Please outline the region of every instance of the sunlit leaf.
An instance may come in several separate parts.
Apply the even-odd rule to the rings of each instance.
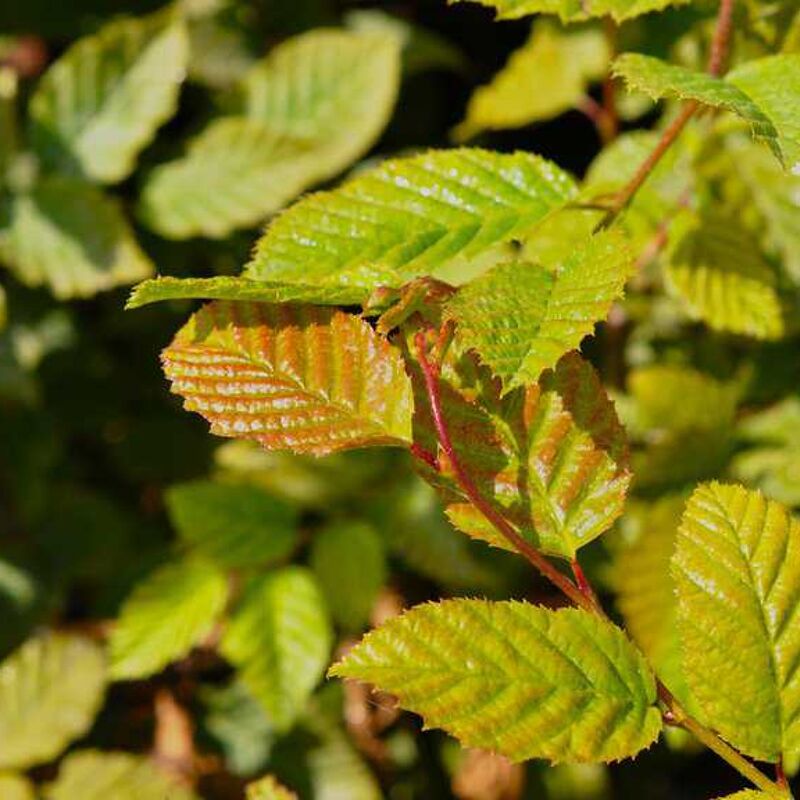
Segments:
[[[188,41],[183,23],[156,16],[144,20],[128,19],[112,23],[93,36],[80,40],[50,68],[39,84],[30,104],[34,145],[46,160],[96,181],[113,182],[123,179],[133,170],[137,154],[151,140],[159,126],[174,113],[188,58]]]
[[[800,603],[800,522],[792,518],[784,507],[740,486],[712,483],[699,486],[690,499],[679,530],[673,568],[678,594],[678,620],[682,645],[683,667],[689,686],[703,713],[702,718],[737,748],[759,760],[776,761],[783,753],[789,760],[796,758],[800,745],[800,629],[794,622]]]
[[[84,750],[71,753],[60,765],[58,776],[55,781],[44,788],[43,800],[111,800],[197,800],[194,793],[174,783],[156,768],[151,760],[126,753]]]
[[[0,769],[25,768],[49,761],[89,729],[101,705],[106,683],[105,659],[99,647],[84,637],[49,634],[30,639],[0,664]]]
[[[514,525],[521,535],[544,553],[572,559],[578,549],[605,532],[622,512],[630,477],[625,436],[615,412],[593,368],[576,354],[567,354],[555,368],[544,373],[538,382],[499,398],[499,386],[464,358],[443,373],[441,384],[444,417],[460,461],[484,497]],[[446,455],[439,451],[437,472],[421,466],[423,476],[442,492],[449,519],[462,531],[506,549],[510,545],[468,500],[457,483]],[[437,441],[419,374],[411,373],[418,394],[414,437],[431,453],[437,454]]]
[[[718,798],[718,800],[765,800],[770,796],[765,793],[753,790],[744,790],[731,795],[729,795],[722,798]]]
[[[369,291],[361,287],[345,285],[306,285],[298,283],[274,283],[250,280],[245,278],[228,276],[220,276],[211,278],[185,278],[163,277],[147,280],[134,287],[125,308],[133,309],[155,302],[180,299],[211,299],[276,303],[295,302],[312,303],[316,305],[363,305],[369,297]]]
[[[503,69],[495,75],[490,83],[477,89],[470,99],[465,119],[455,131],[456,138],[465,140],[486,129],[516,128],[553,117],[579,105],[585,96],[590,83],[604,77],[610,56],[608,44],[601,30],[586,29],[575,32],[562,31],[548,22],[539,22],[534,27],[526,44],[514,52]]]
[[[297,796],[292,792],[283,786],[272,776],[267,776],[254,783],[249,784],[246,789],[246,800],[297,800]]]
[[[222,639],[221,651],[228,660],[239,668],[241,679],[263,706],[277,729],[285,730],[294,722],[321,676],[328,661],[332,636],[322,596],[311,574],[302,567],[289,567],[253,581],[232,617]]]
[[[406,445],[411,437],[411,390],[399,352],[378,336],[366,322],[351,314],[308,306],[277,306],[217,301],[197,312],[163,353],[163,365],[174,392],[185,397],[185,408],[199,413],[211,422],[211,431],[217,435],[254,439],[268,449],[286,449],[320,455],[348,448],[373,445]]]
[[[36,800],[36,795],[34,786],[27,778],[20,774],[10,773],[0,774],[0,796],[5,800]]]
[[[543,265],[520,262],[510,262],[498,265],[460,290],[447,306],[447,314],[457,322],[457,333],[466,347],[474,349],[480,358],[503,381],[504,392],[536,381],[543,370],[553,367],[563,354],[578,347],[584,337],[592,333],[596,323],[604,319],[613,301],[621,297],[625,281],[632,271],[633,261],[623,237],[616,231],[596,236],[558,263]]]
[[[224,609],[228,594],[227,582],[224,574],[211,565],[199,560],[185,559],[162,566],[138,584],[123,606],[110,638],[111,662],[111,674],[116,679],[128,679],[145,677],[160,671],[171,662],[183,657],[208,635]]]
[[[568,22],[609,15],[617,21],[620,21],[653,11],[661,10],[673,5],[683,5],[691,0],[475,0],[481,4],[496,9],[498,19],[513,19],[538,13],[557,14],[563,22]],[[465,2],[465,0],[447,0],[451,3]]]
[[[397,696],[402,706],[422,715],[428,726],[440,727],[456,737],[463,746],[488,748],[517,761],[533,758],[579,762],[616,760],[631,756],[653,743],[661,728],[660,714],[655,707],[655,685],[649,667],[621,630],[594,615],[574,609],[551,610],[519,602],[489,602],[477,600],[452,600],[418,606],[370,633],[330,670],[333,675],[367,681]]]
[[[28,193],[17,195],[12,205],[10,226],[6,236],[0,239],[0,260],[6,263],[23,283],[32,286],[47,285],[57,298],[88,297],[121,284],[132,283],[150,276],[153,269],[151,262],[139,247],[128,224],[115,201],[91,185],[68,178],[52,176],[42,180]]]
[[[306,197],[278,217],[267,229],[245,274],[253,280],[344,284],[372,287],[382,284],[397,287],[418,276],[429,274],[456,283],[463,282],[467,262],[531,229],[550,213],[575,197],[575,183],[555,165],[529,153],[501,154],[475,149],[457,149],[392,160],[343,184],[340,188]]]

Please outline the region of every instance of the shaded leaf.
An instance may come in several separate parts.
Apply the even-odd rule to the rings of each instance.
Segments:
[[[452,600],[418,606],[370,633],[330,670],[332,675],[367,681],[398,696],[401,705],[423,716],[428,726],[440,727],[455,736],[463,746],[488,748],[517,761],[533,758],[578,762],[615,760],[631,756],[653,743],[661,728],[661,715],[655,707],[655,682],[646,663],[621,630],[592,614],[574,609],[551,610],[519,602],[489,602],[477,600]]]
[[[184,559],[161,567],[139,583],[124,604],[110,638],[111,674],[116,679],[128,679],[145,677],[160,671],[170,663],[183,657],[209,634],[224,609],[228,594],[226,577],[212,565],[199,560]]]
[[[49,634],[30,639],[0,664],[0,769],[22,769],[52,760],[71,742],[86,733],[93,722],[102,702],[106,681],[104,657],[99,647],[86,638],[57,634]]]
[[[197,481],[169,487],[166,500],[170,518],[180,537],[192,550],[225,567],[234,568],[261,567],[265,564],[287,557],[297,543],[297,512],[289,505],[256,486],[208,481]]]
[[[133,283],[152,274],[152,264],[136,242],[129,226],[116,203],[93,186],[69,178],[50,176],[38,183],[31,192],[17,195],[12,205],[10,227],[0,242],[0,260],[6,262],[20,280],[28,286],[47,285],[58,299],[88,297],[121,284]]]
[[[560,262],[546,265],[512,262],[498,265],[460,290],[447,306],[446,314],[458,323],[456,334],[468,348],[472,348],[503,382],[504,392],[536,381],[544,369],[552,368],[564,353],[578,347],[584,337],[592,333],[595,324],[605,318],[613,301],[622,295],[625,281],[633,269],[633,261],[623,237],[616,231],[597,235]]]
[[[460,461],[482,495],[516,527],[521,536],[547,554],[572,559],[578,549],[603,533],[622,512],[630,478],[625,437],[615,412],[593,368],[576,354],[567,354],[555,368],[544,373],[538,382],[500,398],[498,384],[491,382],[483,371],[476,372],[468,358],[462,358],[442,375],[441,389],[445,420]],[[446,456],[439,452],[437,472],[421,466],[423,476],[442,492],[448,517],[462,531],[500,547],[510,546],[468,501],[458,485]],[[418,371],[412,373],[417,396],[414,438],[431,453],[437,453],[437,439]]]
[[[691,0],[475,0],[481,4],[496,9],[498,19],[513,19],[538,13],[557,14],[563,22],[568,22],[609,15],[619,22],[648,12],[660,10],[675,5],[683,5]],[[466,0],[447,0],[452,4]]]
[[[94,36],[80,40],[50,68],[40,82],[30,104],[33,141],[39,153],[48,161],[99,182],[115,182],[123,179],[133,170],[137,154],[153,137],[158,127],[174,113],[188,58],[188,39],[181,21],[165,22],[164,16],[156,16],[144,20],[130,19],[110,23]]]
[[[685,676],[702,712],[702,719],[743,752],[761,760],[775,761],[783,754],[790,760],[797,756],[800,743],[800,628],[794,624],[800,591],[800,523],[791,517],[784,507],[742,487],[715,483],[701,485],[690,498],[679,530],[673,568],[678,594],[678,616]]]
[[[586,94],[589,84],[605,76],[610,56],[608,45],[602,31],[595,29],[562,32],[555,25],[543,21],[534,25],[529,39],[522,47],[514,52],[502,70],[496,74],[490,83],[477,89],[470,98],[465,119],[455,130],[456,137],[461,140],[468,139],[482,131],[519,127],[556,116],[580,104]]]
[[[115,800],[195,800],[196,796],[189,790],[175,784],[156,768],[150,760],[124,753],[83,750],[71,754],[62,762],[57,779],[44,788],[44,800],[74,800],[79,797],[83,800]]]
[[[531,229],[553,210],[564,205],[576,194],[573,181],[555,165],[529,153],[502,154],[476,149],[456,149],[389,161],[343,184],[340,188],[305,197],[277,218],[267,229],[244,276],[256,280],[345,284],[372,287],[382,284],[398,287],[419,276],[429,274],[458,284],[470,261]]]
[[[315,534],[310,555],[310,565],[316,576],[333,619],[347,630],[360,630],[368,621],[378,594],[387,577],[386,559],[381,538],[369,524],[355,520],[331,524]]]
[[[332,637],[323,599],[311,573],[300,567],[290,567],[253,581],[235,612],[223,636],[221,650],[224,656],[239,668],[241,679],[263,706],[278,730],[286,730],[292,725],[320,678],[328,661]]]
[[[217,301],[197,312],[162,354],[165,373],[172,383],[172,391],[185,397],[185,409],[198,412],[211,422],[211,431],[217,435],[254,439],[268,449],[286,449],[320,455],[348,448],[373,445],[405,445],[410,439],[411,393],[401,356],[362,319],[342,312],[306,306],[277,306]]]
[[[295,794],[284,787],[272,776],[266,776],[258,781],[250,784],[246,788],[246,800],[298,800]]]
[[[155,302],[180,299],[191,299],[247,301],[272,303],[303,302],[318,305],[362,305],[368,300],[369,291],[363,288],[345,285],[306,285],[298,283],[271,283],[230,276],[220,276],[211,278],[187,278],[161,277],[145,281],[134,287],[126,305],[126,309],[134,309]]]

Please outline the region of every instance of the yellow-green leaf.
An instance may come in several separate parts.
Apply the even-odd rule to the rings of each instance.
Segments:
[[[556,116],[578,105],[585,96],[590,83],[602,78],[607,70],[610,54],[606,38],[598,28],[564,32],[551,23],[543,21],[535,25],[526,44],[512,54],[504,68],[496,74],[490,83],[477,89],[470,99],[465,119],[454,132],[458,139],[465,140],[484,130],[490,130],[519,127]]]
[[[332,675],[370,682],[397,696],[402,706],[421,715],[428,726],[441,727],[467,747],[488,748],[517,761],[534,758],[580,762],[617,760],[635,755],[653,742],[661,730],[661,716],[655,704],[655,681],[645,661],[620,629],[590,613],[574,609],[554,611],[520,602],[489,602],[478,600],[452,600],[418,606],[370,633],[330,670]]]
[[[123,605],[110,637],[111,675],[116,679],[129,679],[145,677],[160,671],[171,662],[183,657],[209,634],[224,609],[229,593],[225,575],[210,564],[194,559],[186,559],[162,566],[139,583]]]
[[[122,284],[132,283],[147,277],[153,272],[153,265],[138,245],[129,226],[116,202],[91,185],[65,177],[50,176],[38,183],[30,192],[17,195],[12,202],[10,226],[0,241],[0,259],[8,265],[22,282],[31,286],[47,285],[58,299],[87,297]]]
[[[577,193],[572,179],[554,164],[528,153],[501,154],[477,149],[463,148],[386,161],[377,168],[359,175],[335,190],[311,195],[292,206],[268,227],[244,276],[255,280],[398,287],[419,276],[432,275],[454,283],[464,283],[469,262],[531,229],[551,212],[569,202]]]
[[[571,22],[585,19],[589,17],[599,17],[609,15],[618,22],[675,5],[683,5],[691,0],[474,0],[497,10],[497,19],[515,19],[533,14],[557,14],[563,22]],[[447,0],[451,3],[465,2],[467,0]]]
[[[272,776],[267,776],[254,783],[249,784],[246,788],[246,800],[297,800],[297,795],[284,787]]]
[[[320,455],[348,448],[375,445],[407,445],[411,438],[412,402],[410,384],[399,352],[378,336],[364,320],[344,312],[302,305],[279,306],[218,301],[196,313],[162,355],[164,368],[174,392],[185,397],[184,407],[205,417],[216,435],[257,440],[266,449],[288,449]]]
[[[800,627],[796,624],[800,593],[800,523],[781,505],[743,487],[716,483],[702,484],[690,498],[679,530],[673,568],[678,594],[678,616],[685,676],[706,722],[742,752],[761,760],[775,761],[783,755],[791,762],[800,750]]]
[[[633,268],[633,260],[623,236],[617,231],[598,234],[559,262],[543,265],[521,262],[510,262],[498,265],[460,290],[447,306],[446,314],[457,322],[457,335],[466,347],[474,349],[482,360],[502,380],[505,391],[537,381],[543,370],[553,367],[563,354],[579,346],[584,337],[592,333],[596,323],[604,320],[613,301],[622,295],[625,282]]]
[[[36,795],[34,786],[24,775],[13,773],[0,774],[0,796],[5,800],[36,800]]]
[[[72,741],[87,732],[100,708],[106,684],[105,660],[99,647],[86,638],[57,634],[49,634],[30,639],[0,664],[0,769],[23,769],[52,760]]]
[[[43,77],[31,101],[33,141],[42,156],[62,167],[101,183],[123,180],[133,169],[138,152],[151,140],[159,126],[174,113],[188,58],[188,38],[183,24],[158,15],[147,19],[127,19],[112,23],[93,36],[78,41]]]

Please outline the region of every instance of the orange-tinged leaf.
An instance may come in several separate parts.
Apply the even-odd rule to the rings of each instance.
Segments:
[[[274,305],[250,303],[213,302],[196,313],[161,355],[165,372],[172,383],[172,391],[184,397],[184,407],[205,417],[216,435],[257,440],[264,448],[322,455],[349,448],[379,445],[407,446],[411,438],[412,395],[400,353],[361,319],[337,310],[301,305]]]

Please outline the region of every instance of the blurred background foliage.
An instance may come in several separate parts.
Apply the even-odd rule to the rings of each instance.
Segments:
[[[277,207],[257,207],[204,237],[202,228],[176,233],[148,200],[160,165],[185,157],[187,143],[221,118],[241,113],[241,82],[268,52],[291,37],[325,26],[377,32],[402,53],[402,80],[383,132],[364,135],[368,158],[449,144],[467,136],[497,150],[532,149],[601,187],[635,163],[650,133],[625,134],[596,161],[603,143],[590,115],[610,54],[601,28],[584,27],[568,35],[538,20],[492,24],[489,10],[433,0],[405,0],[374,6],[330,0],[193,0],[168,8],[158,0],[27,0],[0,4],[0,160],[4,169],[0,211],[0,318],[0,716],[0,797],[61,799],[242,798],[247,781],[272,772],[304,798],[363,800],[416,798],[594,800],[705,798],[737,789],[736,776],[680,738],[615,767],[514,767],[485,753],[463,752],[440,732],[422,733],[417,718],[395,712],[389,700],[321,677],[335,652],[372,624],[415,603],[452,594],[553,600],[518,561],[454,532],[403,452],[365,451],[318,460],[260,451],[246,443],[216,440],[167,393],[157,356],[185,318],[190,303],[174,302],[123,314],[128,284],[153,272],[193,277],[239,273],[263,219]],[[800,360],[791,304],[782,341],[757,340],[693,322],[675,291],[665,292],[662,257],[657,249],[641,270],[633,291],[584,349],[612,388],[634,450],[635,497],[613,536],[591,548],[590,569],[673,687],[679,687],[667,563],[686,489],[708,476],[734,477],[790,505],[800,505]],[[152,123],[124,158],[102,168],[102,140],[77,165],[51,146],[59,115],[35,94],[48,69],[78,40],[104,30],[124,15],[158,26],[182,17],[189,39],[170,45],[175,84],[151,112]],[[645,253],[683,188],[679,177],[702,163],[702,192],[725,201],[744,231],[764,232],[741,176],[720,158],[701,158],[687,145],[692,166],[669,160],[626,220],[631,234]],[[618,48],[697,62],[714,4],[699,3],[625,23]],[[789,35],[793,3],[741,3],[738,52],[759,54]],[[795,201],[773,227],[763,250],[795,304],[800,216]],[[636,95],[619,99],[624,132],[657,125],[660,110]],[[302,180],[285,198],[338,176],[363,151]],[[492,80],[516,48],[522,48],[493,92],[471,93]],[[559,245],[558,228],[526,245],[532,253]],[[797,179],[789,179],[763,202],[800,191]],[[150,34],[130,28],[130,59]],[[777,181],[771,166],[756,181]]]

